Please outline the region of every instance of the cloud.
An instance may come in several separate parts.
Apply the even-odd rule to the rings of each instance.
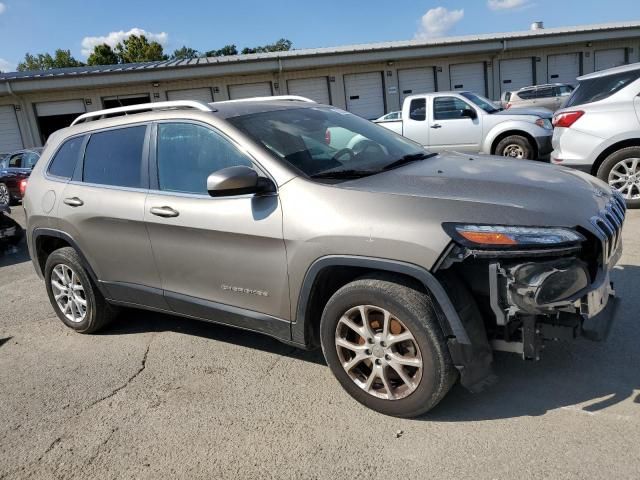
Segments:
[[[16,66],[15,64],[1,58],[0,59],[0,71],[3,72],[12,72],[16,70]]]
[[[115,32],[111,32],[105,36],[98,36],[84,37],[81,43],[82,49],[81,51],[83,56],[88,57],[93,51],[94,47],[105,43],[114,48],[117,43],[121,42],[132,35],[143,35],[150,41],[155,41],[164,46],[168,43],[169,36],[166,32],[156,33],[149,32],[140,28],[133,28],[126,32],[122,31]]]
[[[0,2],[0,15],[4,13],[7,9],[6,5],[4,3]]]
[[[423,16],[420,21],[420,25],[415,36],[416,39],[424,39],[442,36],[445,34],[459,22],[464,17],[464,9],[450,11],[443,7],[438,7],[428,10]]]
[[[520,9],[529,6],[529,0],[488,0],[487,5],[490,9],[495,11],[504,10]]]

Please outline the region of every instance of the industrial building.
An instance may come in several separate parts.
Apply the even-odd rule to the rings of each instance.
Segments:
[[[640,21],[544,29],[538,22],[527,31],[296,50],[292,51],[106,66],[84,67],[44,71],[0,74],[0,152],[42,145],[53,131],[66,126],[80,113],[123,105],[179,99],[194,99],[208,102],[257,96],[296,94],[339,107],[370,119],[398,109],[405,96],[416,93],[450,90],[470,90],[497,100],[503,91],[535,84],[561,82],[575,84],[579,75],[620,65],[640,61]]]

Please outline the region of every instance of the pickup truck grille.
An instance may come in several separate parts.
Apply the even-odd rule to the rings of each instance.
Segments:
[[[591,222],[597,231],[602,247],[603,261],[603,265],[607,265],[619,246],[621,241],[622,229],[625,217],[626,207],[625,201],[618,192],[614,192],[614,194],[609,202],[599,214],[591,218]]]

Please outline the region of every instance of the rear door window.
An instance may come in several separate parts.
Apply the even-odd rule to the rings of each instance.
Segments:
[[[554,88],[552,87],[545,87],[537,89],[536,98],[550,98],[555,96],[554,93]]]
[[[147,175],[143,171],[143,150],[147,126],[135,126],[99,132],[92,134],[86,147],[83,172],[83,181],[87,183],[133,188],[145,188]]]
[[[410,106],[410,112],[409,116],[411,120],[418,121],[426,121],[426,99],[422,98],[423,99],[415,99],[411,101]]]
[[[69,139],[62,145],[55,155],[49,166],[48,173],[51,175],[68,179],[72,178],[75,169],[79,159],[82,145],[85,138],[84,136]]]
[[[599,77],[580,81],[578,86],[569,99],[565,107],[570,107],[598,101],[609,97],[629,85],[640,77],[640,69],[637,70]]]

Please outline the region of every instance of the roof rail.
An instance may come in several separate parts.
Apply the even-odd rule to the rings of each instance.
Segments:
[[[88,112],[77,117],[71,124],[71,126],[89,121],[102,119],[107,116],[114,116],[120,114],[127,115],[133,113],[140,113],[145,111],[156,110],[190,108],[205,112],[213,112],[217,110],[204,102],[189,100],[179,100],[177,101],[168,101],[140,104]]]
[[[299,101],[309,103],[318,103],[310,99],[302,96],[292,95],[278,95],[276,96],[250,97],[248,98],[239,99],[216,102],[214,103],[242,102],[255,101]]]

